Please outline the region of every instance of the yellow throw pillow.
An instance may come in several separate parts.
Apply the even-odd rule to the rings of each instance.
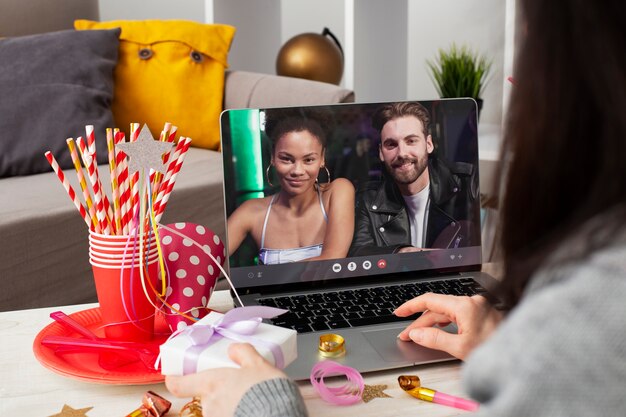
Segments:
[[[193,146],[217,150],[220,144],[219,129],[219,116],[223,106],[224,72],[227,65],[227,56],[235,31],[233,26],[214,24],[203,24],[190,21],[174,20],[114,21],[102,22],[77,20],[74,27],[79,30],[121,28],[119,58],[115,71],[115,86],[112,109],[117,126],[128,132],[130,122],[147,123],[153,133],[161,131],[165,122],[170,122],[179,127],[180,135],[191,137]]]

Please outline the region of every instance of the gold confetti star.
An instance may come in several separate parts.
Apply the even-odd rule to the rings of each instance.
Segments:
[[[366,403],[376,398],[392,398],[391,396],[383,392],[384,390],[388,388],[388,385],[385,384],[381,385],[365,385],[362,397],[362,400]]]
[[[48,417],[87,417],[86,413],[92,409],[94,407],[89,407],[81,409],[74,409],[66,404],[65,404],[61,412],[50,416]]]
[[[135,142],[125,142],[114,145],[124,152],[129,158],[129,168],[131,172],[135,172],[141,169],[147,170],[152,169],[165,174],[166,167],[162,159],[162,155],[169,150],[170,150],[173,144],[168,142],[155,141],[148,127],[144,124]]]

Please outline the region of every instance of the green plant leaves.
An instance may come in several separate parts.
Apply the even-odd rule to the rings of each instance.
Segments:
[[[473,51],[467,46],[458,47],[454,44],[447,51],[440,48],[434,61],[427,60],[427,65],[431,72],[431,78],[441,98],[462,97],[471,97],[476,99],[480,97],[487,82],[487,78],[491,67],[491,62],[481,55]]]

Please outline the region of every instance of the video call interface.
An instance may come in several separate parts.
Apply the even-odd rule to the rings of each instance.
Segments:
[[[276,140],[270,140],[265,123],[270,119],[275,127],[281,123],[280,116],[312,118],[316,123],[315,115],[321,114],[326,134],[326,145],[324,151],[325,168],[319,170],[318,183],[312,186],[317,193],[319,185],[341,178],[349,181],[353,187],[355,206],[342,208],[354,211],[355,228],[346,256],[330,259],[316,259],[315,248],[298,249],[294,252],[310,252],[311,259],[289,260],[291,247],[272,258],[263,253],[259,240],[250,233],[229,256],[228,265],[231,279],[237,288],[269,287],[277,285],[328,282],[344,279],[439,269],[452,269],[481,263],[480,204],[478,185],[478,149],[476,103],[470,99],[416,101],[425,109],[430,120],[428,133],[432,141],[432,151],[426,155],[430,191],[420,223],[408,221],[408,202],[399,191],[402,182],[411,181],[392,172],[396,167],[395,160],[381,161],[381,134],[372,124],[373,117],[380,108],[391,103],[352,104],[275,109],[241,109],[224,111],[221,118],[222,149],[224,164],[224,186],[226,220],[248,200],[259,199],[254,207],[267,207],[272,197],[288,196],[289,190],[282,186],[281,175],[271,164]],[[397,229],[412,236],[417,227],[422,227],[420,242],[397,238]],[[267,221],[267,212],[264,208],[258,218],[260,222]],[[233,225],[227,227],[227,241],[231,239]],[[377,198],[381,208],[371,203],[371,198]],[[385,213],[386,206],[393,208]],[[273,216],[269,221],[277,221]]]

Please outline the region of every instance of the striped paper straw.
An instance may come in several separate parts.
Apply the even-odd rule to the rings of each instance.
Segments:
[[[158,208],[156,219],[157,223],[159,222],[161,218],[166,206],[172,191],[173,190],[177,175],[181,168],[188,150],[191,142],[191,138],[186,138],[180,155],[176,161],[176,164],[173,172],[168,182],[167,187],[166,193],[164,195]]]
[[[156,171],[152,171],[150,175],[150,183],[152,187],[152,201],[155,201],[163,177],[163,173]],[[159,140],[162,141],[173,142],[175,138],[175,135],[177,128],[176,126],[172,126],[171,123],[165,123],[164,127]],[[171,148],[170,150],[163,155],[163,163],[167,165],[169,158],[173,151]]]
[[[106,134],[107,146],[109,162],[111,186],[114,210],[114,216],[113,220],[115,224],[117,234],[121,234],[122,229],[119,196],[117,175],[116,162],[114,150],[114,141],[112,128],[106,128]]]
[[[120,187],[119,193],[120,195],[120,202],[122,225],[123,234],[125,235],[129,234],[130,210],[131,205],[130,202],[130,179],[128,173],[128,166],[125,153],[123,151],[116,149],[116,160],[118,171],[118,183]],[[117,144],[125,141],[125,133],[117,131],[115,135],[115,143]]]
[[[84,207],[78,199],[73,189],[67,180],[62,170],[59,166],[56,160],[49,150],[45,154],[46,158],[64,187],[69,197],[72,201],[75,206],[78,210],[81,216],[89,228],[91,227],[91,220],[87,212]]]
[[[87,147],[84,142],[83,138],[81,136],[76,140],[85,166],[88,172],[88,176],[94,192],[94,196],[96,207],[96,213],[101,229],[104,234],[112,234],[104,207],[103,194],[101,184],[98,177],[96,164],[94,163],[94,159],[89,155]]]
[[[136,217],[135,216],[139,208],[139,171],[133,173],[130,177],[130,182],[131,192],[130,199],[131,207],[130,209],[131,219]],[[131,123],[131,142],[135,142],[138,138],[140,131],[140,123]]]
[[[172,126],[170,130],[169,136],[168,138],[168,142],[174,142],[176,133],[177,131],[177,126]]]
[[[156,213],[161,203],[161,201],[166,191],[167,184],[175,168],[176,163],[184,146],[185,141],[185,137],[180,137],[178,142],[173,150],[170,151],[169,163],[167,167],[164,179],[160,184],[158,190],[157,197],[153,199],[153,208]]]
[[[95,145],[95,141],[94,126],[92,125],[86,125],[85,128],[87,143],[88,148],[90,152],[93,156],[95,160],[96,149]]]
[[[87,148],[89,152],[89,155],[93,160],[97,169],[97,159],[95,141],[94,125],[86,125],[85,127],[87,143]],[[112,229],[115,229],[115,225],[112,221],[114,215],[110,204],[107,195],[103,193],[102,198],[103,203],[108,222],[111,222],[110,225]],[[99,173],[96,168],[96,177],[100,185],[100,189],[102,186],[99,177]]]
[[[86,181],[84,177],[82,168],[78,154],[72,138],[68,138],[66,142],[70,152],[71,158],[75,168],[77,176],[87,207],[93,225],[93,229],[98,233],[101,233],[101,231],[97,220],[96,213],[90,194]]]

